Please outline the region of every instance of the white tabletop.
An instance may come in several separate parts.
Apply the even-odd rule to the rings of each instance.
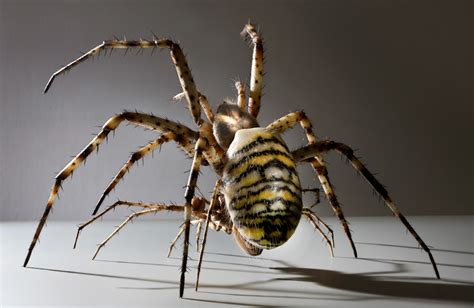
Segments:
[[[227,305],[248,307],[299,306],[409,307],[438,306],[444,307],[463,306],[473,307],[474,299],[474,216],[420,217],[408,217],[410,221],[428,245],[433,246],[432,252],[438,264],[442,280],[436,280],[427,255],[417,245],[412,237],[396,219],[391,217],[349,218],[360,259],[353,258],[349,244],[335,217],[325,219],[335,230],[335,257],[331,258],[321,237],[303,220],[292,238],[283,246],[263,253],[260,257],[248,257],[241,252],[231,236],[210,231],[202,272],[199,292],[194,291],[197,255],[193,228],[190,266],[184,298],[178,299],[178,289],[181,249],[180,242],[170,258],[166,258],[168,245],[178,230],[181,221],[166,220],[160,221],[156,215],[157,221],[137,221],[127,226],[105,246],[94,262],[91,258],[97,245],[111,232],[118,221],[99,221],[83,231],[76,250],[72,249],[77,222],[50,222],[44,231],[27,268],[21,267],[37,222],[4,222],[0,224],[1,252],[1,274],[0,303],[2,307],[18,305],[105,306],[183,306],[211,307]]]

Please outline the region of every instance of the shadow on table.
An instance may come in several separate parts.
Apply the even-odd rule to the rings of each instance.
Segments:
[[[329,292],[314,292],[310,290],[293,289],[285,288],[265,288],[264,285],[277,280],[273,279],[266,279],[262,280],[237,284],[202,284],[199,293],[206,294],[210,294],[222,296],[261,298],[284,299],[324,300],[348,301],[352,301],[371,299],[371,297],[366,296],[336,295]],[[143,277],[119,275],[69,270],[38,267],[26,267],[30,269],[76,275],[94,276],[94,277],[124,280],[139,281],[150,283],[156,283],[165,284],[169,286],[151,287],[119,287],[120,289],[161,291],[174,289],[178,291],[179,284],[177,280],[154,279]],[[199,294],[194,292],[194,287],[187,283],[184,300],[233,305],[239,305],[257,307],[279,307],[273,304],[271,305],[258,305],[235,301],[200,298],[195,298],[188,296],[191,294]],[[222,292],[200,291],[205,288],[214,289],[226,289]],[[231,293],[226,290],[242,291],[242,293],[233,292]],[[257,294],[253,292],[262,292]]]
[[[271,260],[281,265],[277,267],[268,267],[270,274],[272,270],[276,274],[284,274],[285,277],[267,279],[239,284],[211,284],[201,283],[200,293],[238,297],[283,298],[288,298],[312,300],[360,301],[376,299],[380,296],[387,296],[401,298],[409,298],[452,301],[457,302],[474,302],[474,284],[470,283],[458,284],[447,283],[433,279],[429,282],[409,281],[414,279],[421,280],[416,277],[395,277],[391,275],[405,272],[404,265],[390,260],[380,260],[364,259],[368,261],[387,263],[392,265],[394,269],[389,271],[360,274],[345,273],[337,271],[320,269],[295,267],[283,261]],[[117,279],[121,279],[166,284],[170,286],[152,288],[148,287],[132,289],[157,290],[177,289],[179,282],[172,280],[151,279],[144,277],[134,277],[97,273],[33,267],[28,267],[33,269]],[[336,294],[319,290],[291,288],[290,284],[284,287],[267,285],[277,281],[307,282],[331,289],[361,293],[360,295]],[[195,301],[216,302],[211,299],[189,298],[186,299]],[[129,263],[141,264],[137,262],[102,260],[106,262]],[[234,305],[239,303],[228,301],[223,301],[218,303]],[[252,263],[244,265],[252,267]],[[150,266],[152,263],[142,263]],[[203,290],[208,288],[213,290]]]
[[[390,244],[380,243],[358,242],[355,242],[355,244],[366,245],[378,246],[391,247],[420,250],[421,248],[420,247],[401,245]],[[441,249],[430,247],[429,247],[431,251],[435,251],[442,252],[458,254],[463,254],[474,255],[474,252],[470,251],[451,250],[447,249]]]
[[[237,269],[226,267],[221,267],[201,266],[202,270],[211,270],[222,271],[243,273],[262,274],[275,274],[275,272],[270,271],[268,267],[259,266],[255,266],[255,267],[268,270],[267,271],[261,270],[255,270],[252,265],[248,264],[239,263],[214,261],[212,260],[205,260],[204,264],[205,263],[212,263],[228,265],[235,265],[243,267],[247,267],[252,268],[247,270],[242,268]],[[126,264],[145,265],[150,266],[169,267],[173,267],[179,269],[181,266],[181,264],[169,264],[149,262],[130,261],[120,260],[95,259],[94,261],[99,262]],[[188,263],[198,262],[195,260],[190,258]],[[171,257],[170,259],[180,260],[182,259]],[[196,266],[190,266],[190,268],[196,268]]]
[[[294,267],[284,262],[280,261],[278,262],[286,266],[271,268],[291,276],[287,278],[277,278],[277,280],[283,280],[309,282],[322,286],[333,289],[383,296],[388,296],[402,298],[410,298],[464,302],[474,302],[474,284],[456,284],[444,283],[432,278],[431,283],[425,282],[416,282],[403,279],[391,277],[378,276],[381,274],[386,274],[387,272],[360,274],[346,273],[330,270]],[[386,263],[389,261],[380,261]]]
[[[359,245],[384,246],[382,247],[392,247],[408,249],[412,249],[421,250],[421,248],[413,246],[398,245],[392,244],[377,243],[359,242],[355,242]],[[439,252],[448,253],[461,254],[474,255],[474,252],[454,250],[440,249],[430,247],[430,250]],[[454,267],[459,268],[474,269],[474,265],[458,264],[445,263],[435,262],[439,266]],[[421,264],[431,264],[430,262],[420,261],[409,260],[391,259],[383,259],[388,261],[404,263]],[[364,260],[382,260],[380,259],[371,259],[357,258]]]

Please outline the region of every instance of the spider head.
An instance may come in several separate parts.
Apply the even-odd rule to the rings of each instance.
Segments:
[[[234,138],[236,132],[241,129],[253,128],[254,127],[259,127],[257,120],[251,115],[234,104],[224,102],[218,106],[217,111],[215,115],[213,126],[213,132],[216,139],[219,144],[223,149],[227,150]]]

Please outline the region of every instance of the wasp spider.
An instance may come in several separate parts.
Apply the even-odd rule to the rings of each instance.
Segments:
[[[157,49],[169,49],[183,91],[175,99],[185,99],[198,130],[194,130],[183,125],[157,116],[135,112],[123,112],[110,118],[102,127],[98,135],[57,174],[43,215],[36,230],[24,264],[26,266],[54,203],[61,185],[111,133],[124,121],[159,132],[160,136],[131,155],[104,191],[95,208],[93,219],[79,226],[77,237],[82,229],[116,207],[122,205],[137,207],[142,209],[132,214],[106,239],[100,244],[94,256],[126,223],[139,216],[163,211],[184,212],[184,223],[170,247],[170,252],[178,238],[184,234],[179,296],[183,296],[190,237],[190,226],[194,223],[198,226],[197,238],[200,255],[198,266],[196,284],[197,289],[208,228],[232,234],[243,251],[252,256],[261,254],[264,249],[270,249],[283,245],[292,235],[303,215],[324,237],[332,255],[333,242],[332,231],[309,207],[302,207],[302,186],[296,170],[297,163],[309,163],[314,170],[329,203],[344,229],[356,258],[357,253],[347,222],[331,184],[323,157],[326,152],[336,151],[345,156],[382,198],[392,213],[399,219],[429,256],[436,275],[439,279],[437,267],[429,248],[398,209],[386,190],[359,160],[348,145],[330,140],[317,140],[311,122],[304,112],[292,112],[265,126],[260,126],[257,117],[260,109],[264,59],[263,40],[252,24],[246,24],[241,34],[244,39],[248,40],[253,49],[250,83],[247,101],[245,85],[240,82],[236,82],[237,96],[236,103],[223,102],[213,111],[207,99],[197,88],[183,52],[178,44],[169,39],[135,40],[117,39],[105,41],[54,73],[43,90],[47,92],[56,77],[63,74],[80,63],[100,53],[122,48]],[[135,162],[166,142],[175,142],[193,159],[184,197],[184,204],[146,204],[139,202],[118,201],[100,213],[98,211],[105,198],[123,177]],[[209,200],[194,195],[201,165],[209,165],[219,177]],[[279,135],[298,124],[302,127],[309,144],[292,152]],[[199,237],[203,225],[205,232],[200,246]],[[201,107],[207,118],[201,118]]]

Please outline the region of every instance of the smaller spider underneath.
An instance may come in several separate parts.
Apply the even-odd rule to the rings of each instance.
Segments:
[[[122,48],[155,49],[169,49],[183,92],[174,98],[187,100],[189,110],[199,130],[194,130],[176,122],[149,114],[126,111],[112,117],[103,125],[101,130],[80,153],[75,156],[56,176],[47,204],[31,243],[24,263],[26,267],[62,184],[108,136],[113,131],[124,121],[159,132],[160,136],[135,152],[121,168],[99,198],[91,219],[78,227],[74,249],[80,233],[84,228],[119,206],[136,207],[142,209],[132,214],[101,243],[94,254],[94,259],[102,247],[128,223],[137,217],[162,211],[183,212],[184,222],[169,248],[168,256],[178,239],[184,234],[184,241],[180,280],[179,297],[183,296],[190,238],[191,225],[197,225],[196,239],[199,258],[195,288],[198,289],[200,272],[209,228],[232,234],[242,250],[252,256],[260,255],[264,249],[270,249],[283,245],[294,233],[302,216],[307,218],[327,243],[329,250],[333,256],[334,239],[332,229],[317,216],[311,206],[303,207],[302,192],[316,192],[319,203],[319,189],[303,189],[296,169],[297,164],[309,163],[314,170],[329,203],[340,222],[351,245],[355,258],[358,254],[347,222],[329,179],[323,155],[333,150],[345,156],[351,164],[380,195],[391,212],[398,218],[428,255],[438,280],[439,273],[431,251],[393,202],[386,190],[354,154],[353,150],[347,145],[330,140],[318,141],[309,120],[304,112],[292,112],[264,127],[258,124],[263,78],[263,39],[252,24],[246,24],[241,34],[253,48],[248,102],[244,84],[236,82],[237,103],[224,102],[213,111],[206,97],[198,91],[185,57],[179,45],[169,39],[135,40],[117,39],[104,41],[99,45],[54,73],[45,87],[46,93],[56,77],[63,74],[80,63],[100,53]],[[99,213],[100,205],[135,163],[167,142],[175,142],[192,160],[191,170],[186,187],[183,204],[171,204],[118,201]],[[195,196],[199,172],[202,165],[211,167],[218,176],[210,200]],[[309,144],[291,152],[280,135],[297,124],[302,127]],[[201,107],[207,119],[201,118]],[[200,239],[203,225],[204,231],[202,242]]]

